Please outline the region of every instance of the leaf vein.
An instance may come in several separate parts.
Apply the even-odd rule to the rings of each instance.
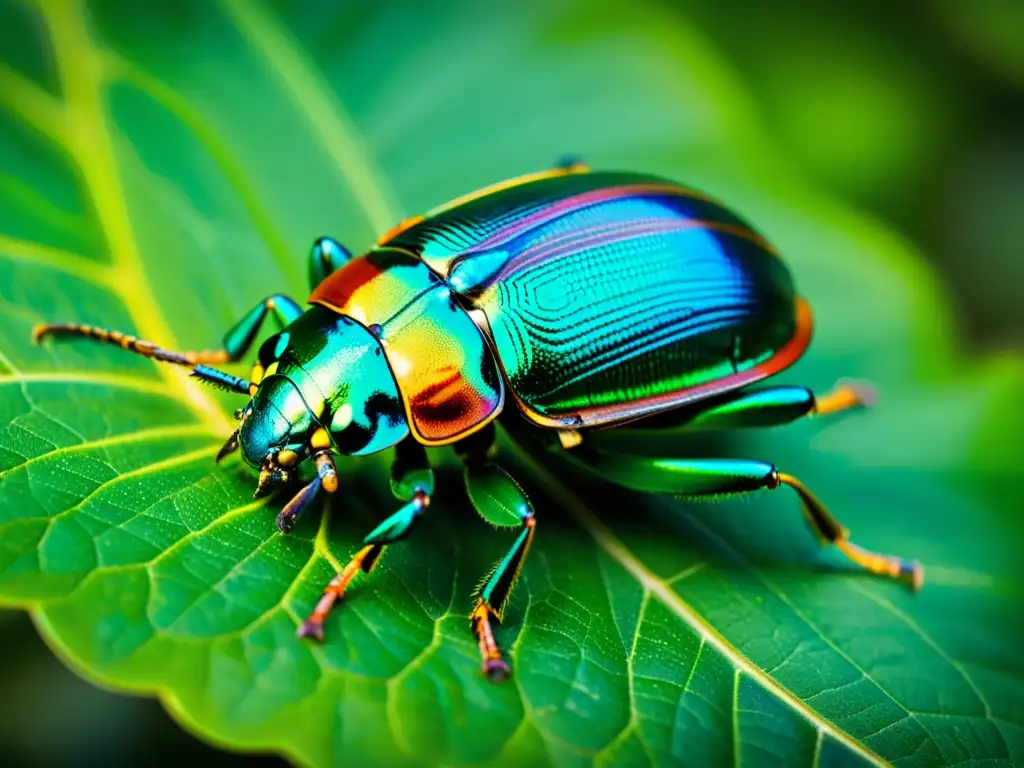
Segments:
[[[265,58],[270,68],[287,87],[323,143],[359,202],[371,226],[380,234],[392,227],[402,216],[385,185],[382,174],[374,168],[364,142],[359,135],[354,123],[311,64],[304,59],[296,46],[283,31],[275,27],[256,4],[231,0],[222,0],[221,5],[255,50]]]
[[[827,731],[834,739],[874,764],[885,765],[884,761],[864,744],[828,721],[767,673],[755,665],[726,639],[715,631],[694,609],[660,579],[646,568],[579,500],[573,493],[514,441],[506,439],[502,442],[525,464],[529,466],[553,496],[557,497],[568,512],[595,541],[598,545],[627,569],[642,585],[653,593],[674,613],[739,669],[761,684],[766,690],[776,696],[814,725]]]
[[[90,451],[153,441],[159,441],[195,435],[213,434],[208,427],[200,425],[177,425],[151,428],[84,442],[68,446],[54,446],[53,450],[27,459],[21,463],[0,471],[0,479],[16,471],[22,471],[38,463]]]

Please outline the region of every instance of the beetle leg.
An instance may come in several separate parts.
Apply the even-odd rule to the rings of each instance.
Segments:
[[[476,594],[476,603],[470,615],[471,629],[477,640],[481,658],[483,674],[493,682],[502,682],[510,676],[510,668],[494,638],[492,620],[500,624],[504,610],[522,570],[523,565],[533,540],[536,526],[535,517],[524,494],[517,487],[518,499],[514,491],[511,498],[504,499],[529,510],[520,518],[519,523],[523,529],[503,559],[498,562],[482,583]],[[490,465],[490,470],[505,473],[494,465]],[[487,483],[480,479],[480,470],[477,470],[477,483]],[[474,480],[467,479],[467,484],[472,487]],[[474,498],[474,506],[481,510]],[[496,497],[494,503],[502,503]]]
[[[282,510],[277,517],[278,528],[283,533],[290,533],[299,517],[303,514],[321,490],[334,494],[338,487],[337,471],[332,457],[330,437],[325,429],[321,427],[313,432],[309,442],[317,474]],[[290,451],[283,451],[274,456],[268,457],[269,466],[265,463],[260,475],[260,483],[256,492],[257,498],[271,492],[273,470],[280,466],[291,467],[297,460],[296,454]],[[291,454],[289,459],[284,458],[285,453]]]
[[[828,394],[816,399],[813,409],[809,415],[814,416],[834,414],[861,407],[872,407],[877,404],[878,398],[877,390],[871,383],[864,381],[846,381],[840,383]]]
[[[318,474],[282,509],[277,518],[277,526],[282,533],[290,533],[299,518],[304,513],[321,490],[332,493],[336,490],[338,485],[336,469],[329,451],[321,451],[314,456]]]
[[[152,343],[119,331],[100,328],[84,324],[67,323],[37,325],[33,330],[32,336],[35,343],[40,343],[46,336],[65,337],[82,337],[117,346],[134,353],[160,361],[191,367],[202,364],[215,364],[229,361],[229,354],[224,350],[212,350],[176,352],[164,349]]]
[[[794,386],[783,386],[746,389],[709,402],[679,409],[643,419],[627,426],[643,429],[678,429],[697,430],[772,427],[790,423],[800,418],[834,414],[856,408],[873,406],[877,401],[877,394],[873,386],[865,382],[842,382],[828,394],[817,398],[810,389]]]
[[[134,353],[160,361],[192,367],[237,361],[250,349],[267,313],[273,314],[282,326],[289,324],[303,312],[294,301],[282,295],[274,295],[262,301],[229,330],[223,340],[224,348],[220,350],[191,351],[177,352],[164,349],[152,343],[124,333],[83,324],[39,324],[33,331],[33,340],[37,343],[48,336],[65,337],[82,337],[117,346]]]
[[[561,446],[564,450],[570,450],[580,445],[583,441],[583,437],[579,431],[570,429],[557,430],[558,439]]]
[[[470,499],[478,514],[488,522],[500,528],[521,528],[520,533],[505,556],[492,569],[477,589],[475,606],[470,615],[471,630],[476,638],[480,652],[483,674],[493,682],[503,682],[511,673],[494,636],[492,622],[500,623],[505,608],[520,574],[535,534],[535,517],[533,508],[524,492],[508,473],[487,459],[494,439],[494,427],[490,426],[455,445],[455,449],[465,464],[465,482]]]
[[[311,250],[308,262],[308,275],[311,289],[316,287],[329,275],[352,258],[352,254],[334,239],[327,237],[322,237],[316,240]]]
[[[849,532],[800,481],[790,475],[780,473],[774,465],[760,461],[724,459],[658,459],[590,451],[582,461],[567,456],[573,461],[624,487],[643,492],[687,497],[710,497],[752,492],[763,489],[774,489],[784,485],[793,489],[800,498],[806,522],[825,544],[832,543],[850,560],[871,572],[908,582],[916,592],[923,584],[923,569],[919,563],[894,556],[875,553],[861,548],[850,541]]]
[[[363,546],[342,570],[328,584],[311,614],[298,629],[297,635],[322,641],[324,621],[334,606],[343,596],[350,582],[361,571],[369,573],[388,545],[406,537],[428,506],[434,485],[433,473],[429,466],[423,446],[410,438],[401,442],[396,448],[396,459],[392,466],[391,486],[396,497],[407,502],[399,509],[387,518],[363,539]]]
[[[302,309],[290,298],[281,294],[276,294],[263,300],[238,321],[224,336],[223,344],[230,361],[236,361],[244,357],[253,345],[261,327],[268,314],[273,315],[279,326],[283,328],[290,324],[302,314]]]

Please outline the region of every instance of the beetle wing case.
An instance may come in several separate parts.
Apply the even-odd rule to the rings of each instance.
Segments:
[[[478,317],[482,315],[511,395],[525,415],[540,426],[556,428],[612,425],[676,407],[748,385],[776,373],[795,362],[810,344],[812,321],[809,307],[796,296],[790,272],[768,243],[744,221],[717,202],[701,194],[653,176],[622,173],[561,174],[553,172],[498,186],[439,208],[396,232],[382,245],[416,254],[451,285]]]

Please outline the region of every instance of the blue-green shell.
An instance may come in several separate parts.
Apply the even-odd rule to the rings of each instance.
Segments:
[[[561,428],[615,423],[665,410],[749,384],[791,365],[805,350],[812,330],[809,309],[797,296],[789,270],[767,242],[742,219],[713,199],[655,176],[625,173],[551,173],[506,183],[439,208],[382,239],[380,245],[405,250],[421,258],[447,282],[485,330],[513,397],[528,417],[542,425]]]

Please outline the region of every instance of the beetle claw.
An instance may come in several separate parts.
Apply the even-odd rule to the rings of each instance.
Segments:
[[[485,677],[491,682],[497,684],[505,682],[511,675],[511,669],[507,662],[500,658],[498,659],[490,659],[484,662],[482,666],[482,670]]]
[[[307,619],[299,628],[296,633],[298,637],[308,638],[316,641],[322,643],[324,639],[324,632],[322,622],[311,619]]]
[[[296,519],[296,515],[289,515],[283,511],[277,515],[276,523],[278,528],[281,533],[286,534],[290,533],[295,526]]]

